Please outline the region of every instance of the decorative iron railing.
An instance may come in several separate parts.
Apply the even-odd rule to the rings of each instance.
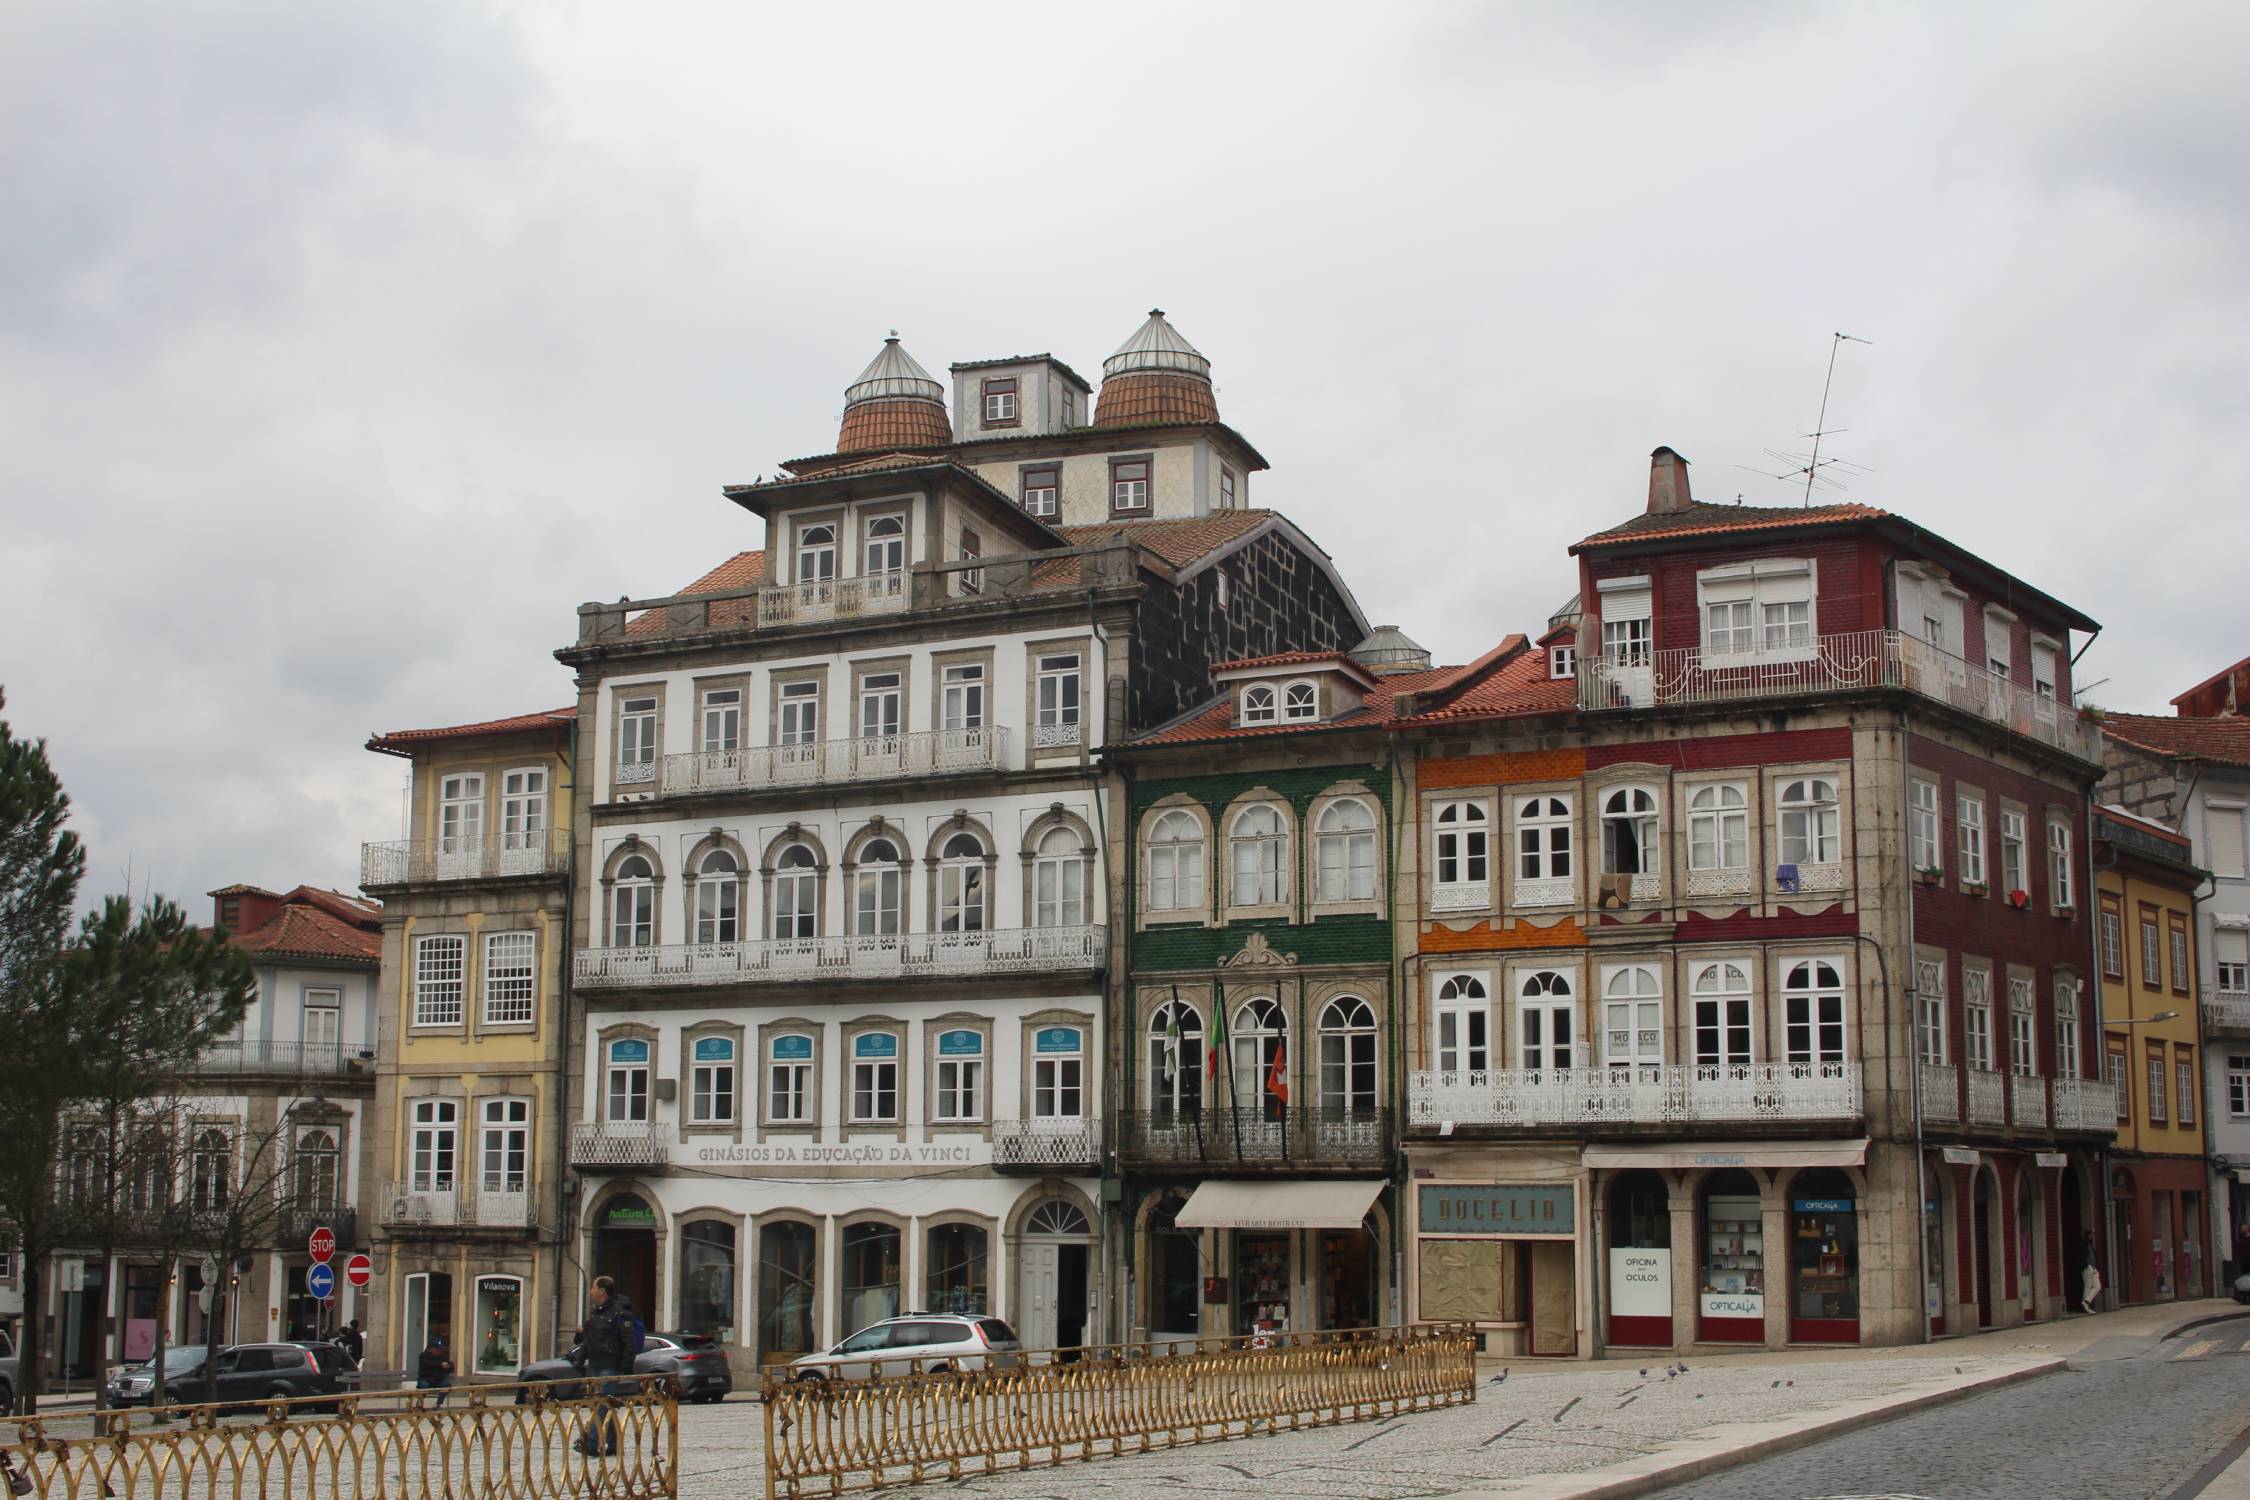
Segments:
[[[584,1122],[573,1126],[570,1141],[570,1158],[573,1168],[648,1168],[664,1166],[669,1160],[669,1133],[654,1122]]]
[[[1973,1125],[2003,1125],[2007,1123],[2005,1077],[1996,1071],[1972,1067],[1967,1070],[1967,1121]]]
[[[1148,1343],[1035,1353],[1005,1367],[932,1373],[915,1372],[836,1382],[766,1377],[764,1410],[768,1500],[818,1500],[860,1489],[945,1482],[1277,1431],[1399,1416],[1476,1399],[1474,1335],[1455,1329],[1417,1328],[1268,1336],[1196,1346],[1191,1352],[1164,1353]]]
[[[1105,926],[1068,926],[959,932],[845,936],[724,943],[583,949],[576,954],[574,977],[579,988],[665,988],[723,984],[805,982],[809,980],[1081,971],[1099,969],[1107,952]]]
[[[1900,687],[1965,711],[2086,760],[2100,762],[2099,726],[2052,696],[1993,673],[1900,631],[1874,630],[1820,636],[1782,647],[1715,653],[1700,646],[1657,651],[1626,659],[1590,653],[1577,663],[1578,702],[1585,709],[1689,705]]]
[[[1006,766],[1010,730],[1003,726],[870,735],[849,739],[673,754],[664,758],[656,795],[666,797],[868,781],[901,777],[930,777],[986,771]]]
[[[1923,1120],[1931,1124],[1957,1124],[1961,1117],[1961,1105],[1959,1071],[1950,1064],[1921,1063],[1920,1068]]]
[[[560,875],[568,872],[571,846],[568,828],[553,828],[478,836],[368,843],[363,844],[361,886],[368,889],[432,882],[489,880],[505,878]]]
[[[2017,1074],[2010,1077],[2011,1122],[2019,1128],[2047,1128],[2049,1114],[2048,1099],[2045,1079],[2035,1076]]]
[[[1081,1117],[995,1120],[992,1126],[992,1159],[995,1167],[1076,1169],[1087,1170],[1099,1164],[1101,1131],[1098,1120]]]
[[[2056,1130],[2080,1130],[2113,1133],[2118,1125],[2118,1093],[2113,1082],[2107,1079],[2057,1078],[2052,1081],[2052,1124]]]
[[[2250,993],[2235,991],[2214,990],[2203,1003],[2203,1018],[2206,1031],[2234,1034],[2250,1034]]]
[[[1457,1126],[1617,1125],[1845,1121],[1862,1115],[1862,1069],[1858,1063],[1783,1063],[1773,1064],[1586,1067],[1546,1069],[1416,1070],[1411,1081],[1412,1123],[1416,1130]]]
[[[450,1228],[526,1229],[538,1226],[537,1206],[541,1199],[537,1186],[524,1179],[499,1177],[489,1180],[475,1177],[460,1180],[430,1179],[385,1182],[379,1207],[382,1223],[393,1232]]]
[[[248,1039],[217,1043],[199,1056],[195,1066],[197,1072],[233,1074],[273,1073],[309,1076],[346,1076],[358,1070],[372,1078],[375,1056],[372,1047],[349,1046],[335,1042],[313,1042]]]
[[[476,1384],[441,1393],[423,1391],[268,1400],[253,1380],[236,1406],[188,1405],[159,1414],[130,1409],[75,1416],[0,1419],[0,1487],[33,1500],[157,1500],[204,1496],[246,1500],[539,1500],[594,1496],[634,1500],[674,1500],[678,1493],[678,1405],[666,1376],[635,1376],[608,1382],[609,1393],[555,1401],[544,1387]],[[233,1409],[247,1409],[263,1419],[241,1423],[220,1420]],[[608,1452],[592,1457],[583,1448],[590,1437]]]
[[[1318,1107],[1290,1108],[1273,1101],[1254,1106],[1129,1111],[1120,1116],[1119,1152],[1126,1159],[1144,1164],[1286,1164],[1293,1167],[1345,1166],[1363,1168],[1388,1164],[1392,1151],[1389,1108],[1350,1109]]]

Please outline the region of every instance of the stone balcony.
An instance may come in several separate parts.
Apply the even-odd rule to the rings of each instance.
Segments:
[[[1656,1126],[1842,1124],[1858,1120],[1863,1114],[1862,1071],[1858,1063],[1584,1067],[1548,1069],[1416,1070],[1411,1077],[1411,1130],[1438,1133],[1451,1129],[1568,1127],[1575,1131]]]
[[[815,742],[684,753],[665,756],[647,783],[649,793],[657,799],[764,791],[910,778],[921,780],[1007,769],[1011,733],[1004,725],[969,729],[942,729]]]
[[[525,1230],[540,1226],[541,1188],[525,1179],[436,1178],[385,1182],[380,1201],[380,1219],[386,1231],[396,1236],[420,1231],[445,1232],[470,1229]]]
[[[887,935],[862,935],[723,943],[583,949],[576,954],[573,983],[581,990],[638,990],[859,979],[1091,972],[1100,969],[1106,956],[1106,928],[1098,925]]]

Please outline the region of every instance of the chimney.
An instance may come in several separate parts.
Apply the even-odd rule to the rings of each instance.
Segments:
[[[1652,452],[1646,513],[1653,515],[1668,515],[1683,512],[1692,504],[1687,461],[1668,446],[1660,446]]]

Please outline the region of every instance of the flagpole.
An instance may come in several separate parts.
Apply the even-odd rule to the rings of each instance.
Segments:
[[[1171,1017],[1167,1030],[1172,1078],[1167,1080],[1176,1093],[1176,1081],[1179,1064],[1177,1033],[1181,1005],[1178,986],[1175,982],[1171,988],[1172,1004]],[[1199,1086],[1198,1095],[1198,1108],[1191,1112],[1199,1162],[1208,1160],[1201,1121],[1202,1113]]]
[[[1236,1154],[1235,1160],[1238,1164],[1243,1158],[1240,1115],[1231,1054],[1232,1046],[1232,1034],[1224,1026],[1225,1003],[1222,977],[1214,973],[1214,990],[1216,998],[1216,1013],[1220,1020],[1222,1060],[1226,1073],[1226,1097]]]

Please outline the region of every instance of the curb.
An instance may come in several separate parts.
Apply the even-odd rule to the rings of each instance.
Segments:
[[[1942,1389],[1901,1396],[1881,1397],[1820,1415],[1797,1428],[1729,1445],[1725,1439],[1682,1439],[1660,1452],[1588,1472],[1546,1477],[1516,1488],[1463,1490],[1443,1500],[1631,1500],[1908,1415],[2066,1370],[2067,1359],[2053,1356],[2023,1367],[1967,1379]]]

